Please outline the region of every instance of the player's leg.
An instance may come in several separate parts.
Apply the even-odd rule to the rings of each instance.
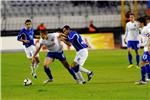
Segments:
[[[139,41],[135,41],[134,45],[134,49],[136,54],[136,62],[137,66],[135,67],[139,68],[139,66],[140,58],[138,48],[139,50]]]
[[[73,62],[71,66],[73,69],[76,75],[77,79],[77,83],[82,84],[86,83],[84,78],[83,78],[82,74],[79,69],[79,64],[77,62]]]
[[[61,62],[68,71],[73,77],[76,81],[77,79],[77,78],[75,74],[75,73],[72,68],[71,69],[67,61],[65,60],[63,61],[61,61]]]
[[[128,68],[129,68],[133,67],[132,56],[131,51],[132,45],[132,41],[128,41],[127,45],[128,57],[129,64]]]
[[[88,55],[88,50],[87,49],[83,49],[78,52],[74,61],[77,62],[78,62],[79,66],[80,65],[79,69],[81,72],[85,72],[86,73],[88,77],[88,81],[91,80],[92,76],[93,78],[94,73],[91,71],[83,67],[84,64],[87,59]]]
[[[49,67],[49,63],[50,65],[53,61],[53,58],[47,57],[46,56],[44,63],[44,70],[46,74],[48,77],[48,79],[43,82],[45,83],[52,82],[53,81],[53,77],[51,73],[51,71]]]
[[[135,67],[139,68],[140,57],[138,49],[136,51],[135,49],[136,55],[136,62],[137,66]]]
[[[129,68],[133,67],[132,56],[131,52],[131,48],[126,49],[128,50],[128,58],[129,64],[128,68]]]
[[[40,62],[39,57],[39,53],[35,56],[35,60],[34,64],[35,70],[37,68]],[[31,51],[32,55],[36,52],[36,47],[32,45],[31,47]]]
[[[142,84],[146,84],[146,70],[145,66],[147,63],[147,52],[144,52],[143,57],[142,55],[142,60],[140,64],[141,70],[141,77],[140,81],[139,81],[134,84],[140,84],[138,85]]]
[[[148,75],[147,81],[150,81],[150,54],[148,52],[148,60],[149,64],[148,62],[147,66],[144,67],[146,67],[147,77]]]
[[[146,62],[141,62],[142,67],[141,68],[141,77],[140,81],[135,82],[135,84],[140,85],[145,85],[147,83],[146,80],[146,70],[145,66]]]
[[[75,73],[71,67],[70,66],[66,59],[64,52],[63,51],[59,53],[57,53],[55,54],[55,58],[58,59],[59,59],[59,60],[64,66],[73,77],[76,81],[77,79]]]
[[[35,77],[33,78],[37,78],[37,76],[36,71],[40,61],[39,59],[39,55],[38,53],[35,57],[35,61],[33,62],[32,63],[32,70],[33,70],[35,71],[31,74]],[[33,57],[34,52],[35,54],[36,49],[37,48],[33,45],[32,44],[29,48],[31,54]]]
[[[150,81],[150,65],[148,64],[145,65],[147,76],[148,78],[145,80]]]
[[[32,54],[29,47],[27,49],[24,45],[24,50],[28,59],[29,59],[31,63],[31,67],[30,65],[31,69],[32,76],[34,76],[36,78],[37,77],[35,73],[34,67],[34,63],[31,61],[32,57]]]

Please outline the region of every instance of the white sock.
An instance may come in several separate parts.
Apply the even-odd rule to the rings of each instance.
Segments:
[[[80,65],[79,70],[88,74],[92,72],[88,70],[83,67],[82,68]]]
[[[83,77],[81,72],[79,70],[76,74],[77,78],[79,78],[80,81],[84,82],[85,80]]]
[[[31,69],[32,73],[35,73],[34,68],[31,64]]]

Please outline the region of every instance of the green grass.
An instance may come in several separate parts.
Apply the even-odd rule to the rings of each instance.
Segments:
[[[23,52],[17,53],[2,53],[1,56],[1,63],[2,67],[1,71],[2,71],[1,75],[2,79],[1,86],[2,96],[2,100],[149,100],[150,98],[150,82],[146,85],[139,86],[134,84],[134,82],[140,79],[140,70],[139,70],[135,68],[127,69],[128,62],[127,59],[127,51],[125,50],[92,50],[94,51],[89,51],[89,56],[86,62],[84,67],[93,71],[94,71],[94,76],[92,80],[86,84],[84,85],[79,85],[73,80],[71,76],[67,71],[61,64],[59,61],[55,60],[55,62],[51,65],[50,66],[55,81],[49,84],[45,85],[42,83],[47,77],[44,72],[43,67],[43,63],[46,53],[40,53],[40,57],[41,63],[37,71],[38,76],[37,80],[33,79],[30,74],[30,68],[29,66],[30,64],[25,55]],[[65,51],[66,56],[70,64],[73,60],[75,55],[75,51]],[[23,86],[23,81],[26,77],[30,77],[28,78],[32,79],[33,85],[28,87]],[[87,80],[87,77],[85,73],[84,76]],[[142,51],[140,51],[140,54],[142,54]],[[135,58],[134,61],[135,63]]]

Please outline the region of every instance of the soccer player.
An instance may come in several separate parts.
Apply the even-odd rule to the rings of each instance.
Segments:
[[[149,66],[150,62],[150,17],[148,17],[146,18],[147,24],[148,25],[144,26],[145,24],[145,19],[142,17],[138,19],[139,24],[141,28],[142,28],[141,33],[143,37],[144,43],[144,52],[142,58],[142,60],[140,64],[141,70],[141,80],[135,83],[135,84],[144,85],[147,83],[146,80],[146,73],[148,77],[147,81],[150,81],[150,64]]]
[[[128,58],[130,65],[127,67],[129,68],[133,67],[132,57],[131,50],[134,49],[136,54],[136,67],[139,68],[139,64],[140,58],[138,50],[139,48],[139,39],[138,41],[139,33],[139,26],[137,21],[135,21],[135,19],[134,14],[130,14],[130,18],[129,16],[130,21],[126,24],[126,29],[124,41],[126,45],[127,43],[128,53]]]
[[[41,30],[40,33],[41,38],[40,41],[40,45],[37,49],[32,58],[33,62],[37,54],[40,50],[43,44],[44,45],[47,47],[48,51],[47,55],[44,62],[44,68],[46,75],[47,73],[48,79],[49,80],[45,80],[44,83],[52,82],[53,81],[53,77],[51,73],[51,71],[49,67],[49,63],[50,64],[56,59],[58,59],[64,66],[69,72],[73,77],[76,80],[77,79],[75,74],[73,70],[74,69],[71,69],[67,61],[62,48],[63,48],[60,42],[60,33],[55,33],[47,34],[49,33],[45,30]]]
[[[34,31],[32,27],[32,23],[30,19],[27,19],[25,22],[25,27],[23,28],[22,29],[19,33],[17,37],[17,40],[23,43],[23,47],[25,52],[28,59],[31,60],[32,57],[36,49],[35,45],[34,44],[34,39],[33,41],[34,37]],[[36,72],[36,68],[38,67],[40,60],[39,62],[39,58],[38,55],[39,57],[38,53],[35,58],[36,59],[34,63],[33,61],[31,65],[32,75],[35,77],[33,78],[37,78]]]
[[[77,31],[72,31],[68,25],[65,25],[63,28],[64,38],[62,40],[63,42],[69,45],[71,45],[72,44],[76,50],[76,54],[73,64],[72,62],[72,67],[76,73],[77,76],[80,81],[79,82],[80,84],[84,84],[85,82],[85,81],[81,73],[82,72],[83,72],[87,73],[88,77],[88,81],[92,78],[93,74],[93,72],[86,69],[82,67],[84,64],[88,56],[88,52],[87,47],[88,47],[84,42],[79,34],[80,33],[75,32]]]

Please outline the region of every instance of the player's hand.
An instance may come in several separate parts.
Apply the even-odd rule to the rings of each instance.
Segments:
[[[24,43],[29,43],[31,41],[27,40],[23,40]]]
[[[124,43],[127,44],[126,39],[124,39]]]
[[[67,36],[63,34],[61,34],[59,38],[60,38],[61,41],[66,41],[67,40]]]

